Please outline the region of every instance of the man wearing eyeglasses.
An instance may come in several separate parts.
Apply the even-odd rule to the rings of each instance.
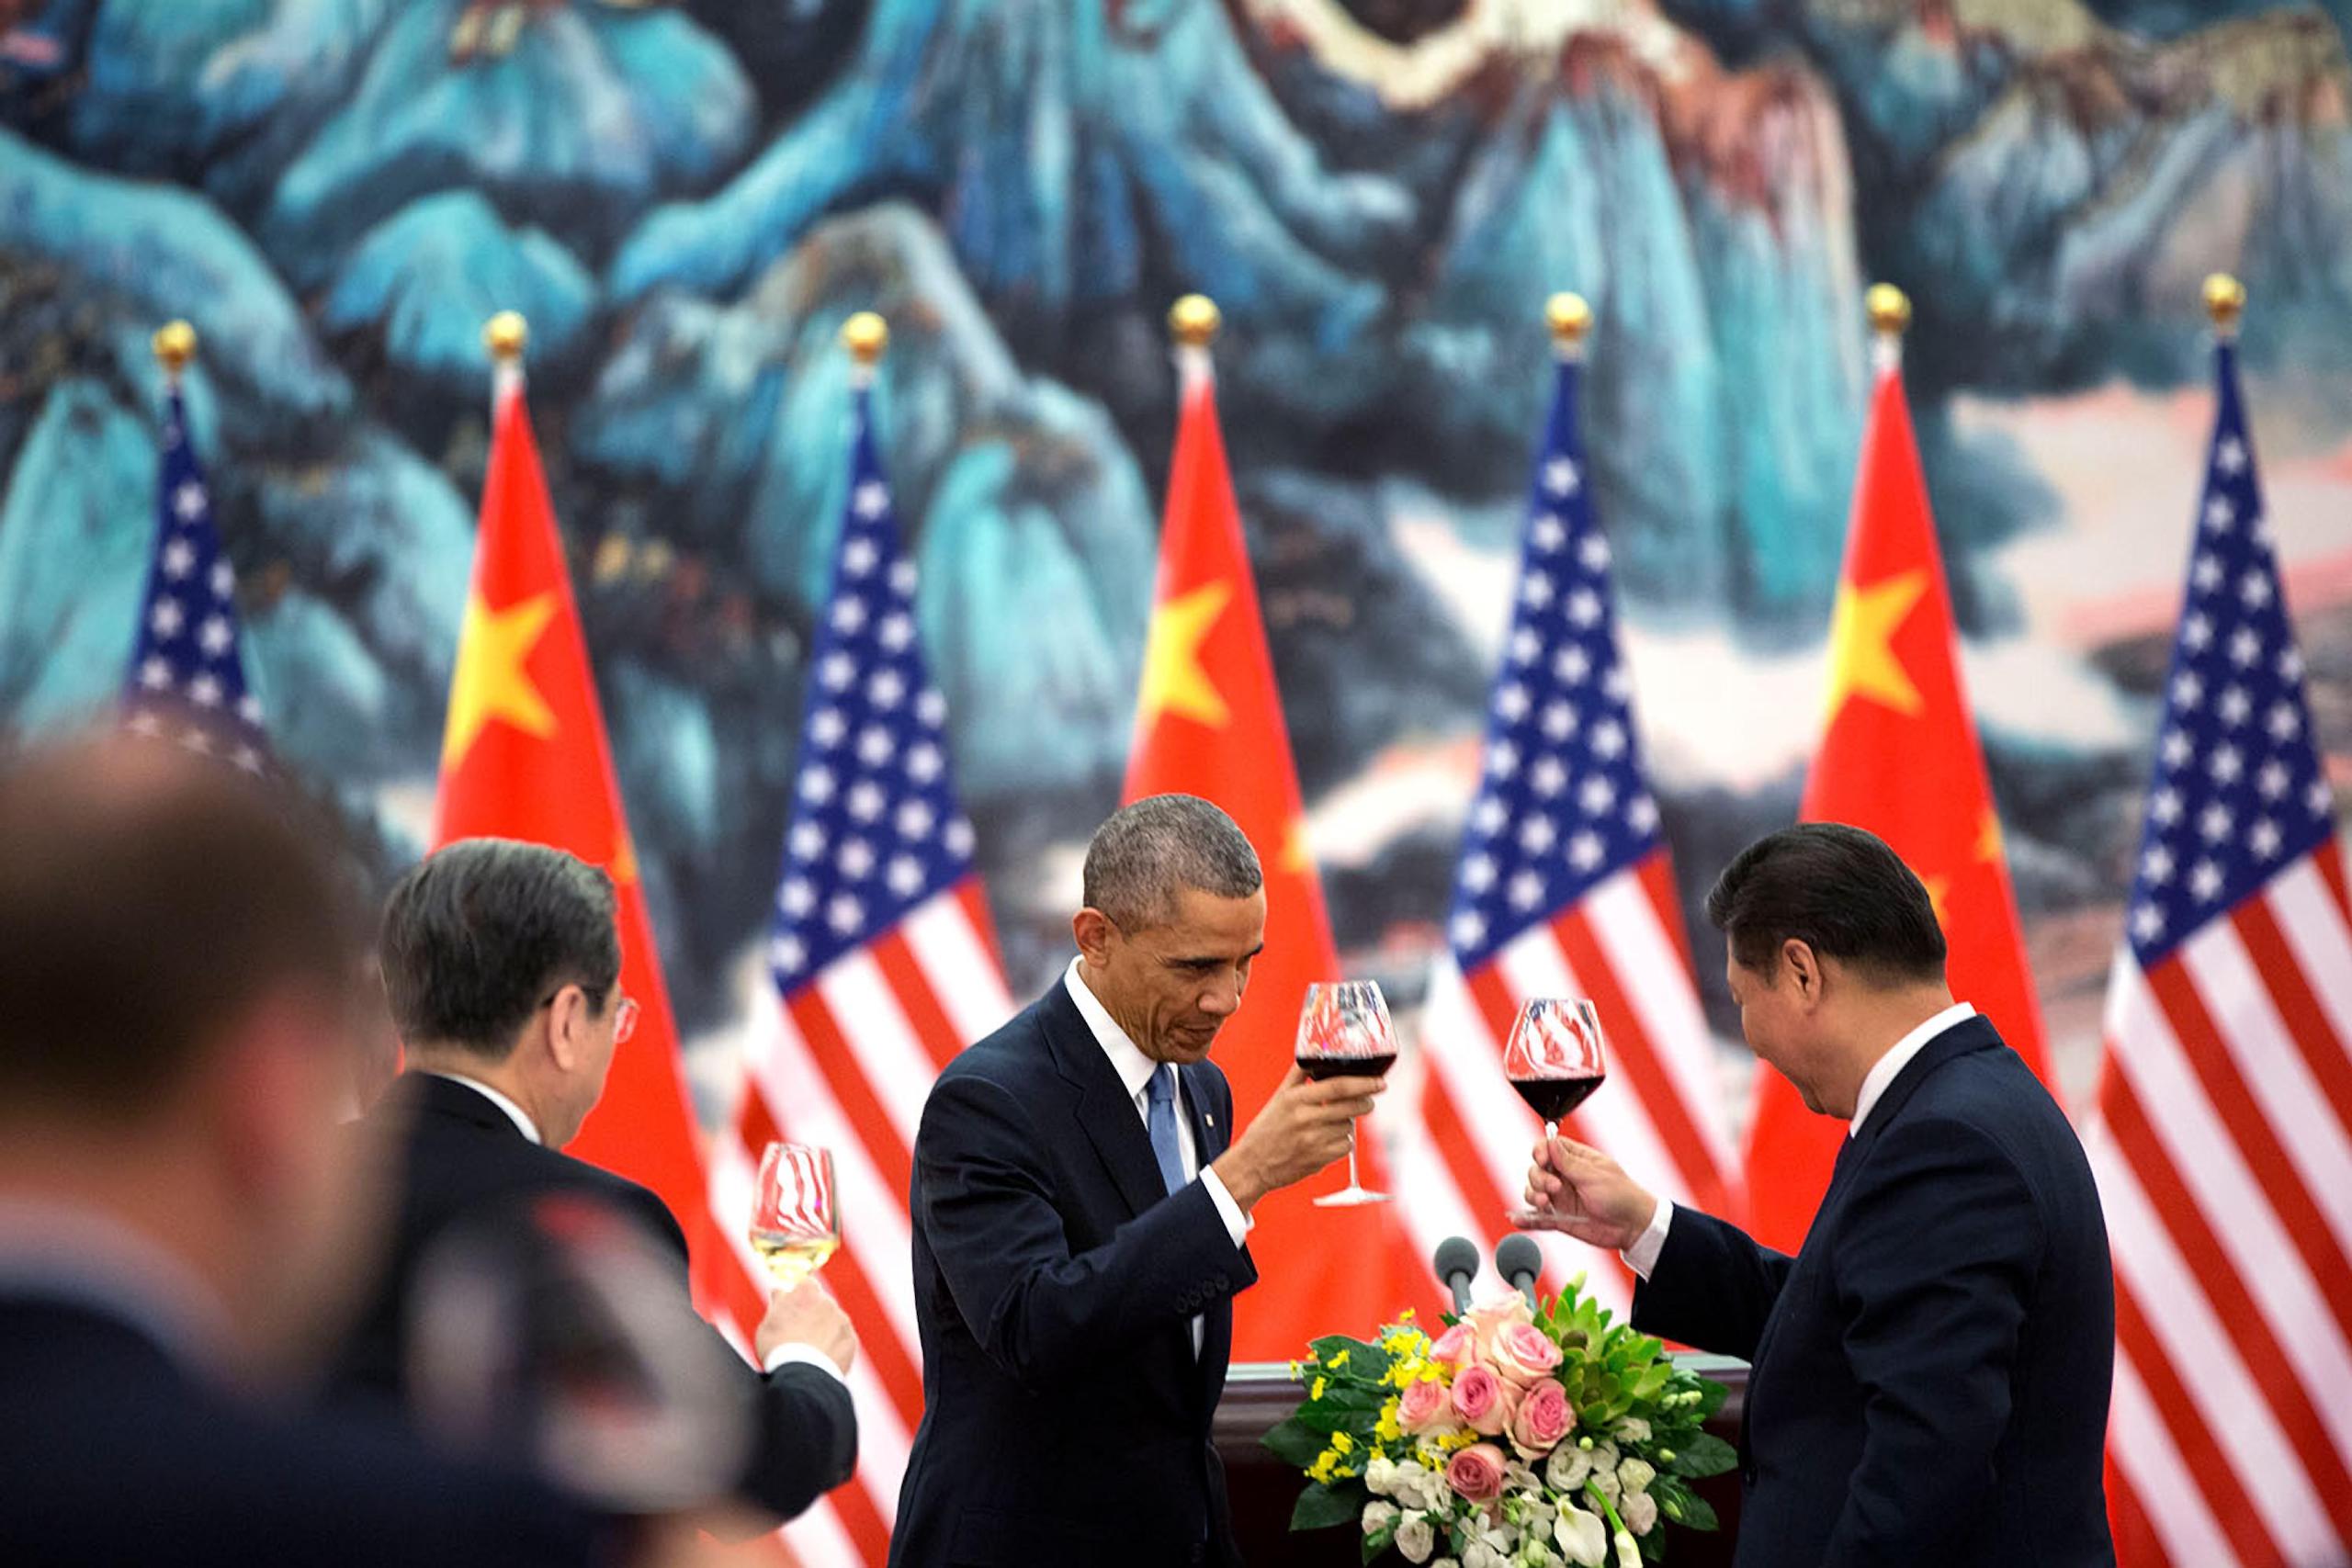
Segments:
[[[685,1240],[677,1220],[654,1192],[559,1151],[575,1135],[601,1096],[615,1052],[631,1038],[639,1005],[622,992],[613,886],[606,874],[564,852],[536,844],[480,838],[446,846],[409,872],[389,897],[380,932],[381,967],[392,1017],[406,1054],[406,1069],[361,1128],[397,1142],[404,1159],[390,1263],[341,1360],[338,1381],[345,1390],[408,1396],[405,1348],[419,1269],[435,1242],[455,1226],[555,1194],[589,1198],[629,1221],[676,1261],[677,1311],[690,1316]],[[857,1347],[847,1315],[816,1281],[774,1293],[753,1340],[763,1370],[745,1369],[753,1435],[752,1457],[736,1495],[764,1515],[790,1518],[854,1472],[856,1427],[844,1377]],[[716,1333],[695,1318],[690,1333]]]

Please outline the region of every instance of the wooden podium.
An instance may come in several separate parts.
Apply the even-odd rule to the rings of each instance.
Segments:
[[[1287,1524],[1304,1481],[1297,1470],[1278,1461],[1260,1441],[1263,1434],[1290,1415],[1302,1397],[1286,1367],[1274,1363],[1236,1363],[1230,1370],[1212,1432],[1225,1466],[1238,1538],[1246,1561],[1254,1565],[1278,1565],[1282,1568],[1360,1568],[1360,1536],[1343,1528],[1291,1535]],[[1716,1509],[1723,1527],[1718,1532],[1695,1532],[1669,1526],[1667,1560],[1671,1568],[1709,1568],[1731,1563],[1741,1487],[1736,1471],[1698,1483],[1696,1489]],[[1708,1429],[1736,1444],[1748,1371],[1747,1363],[1718,1357],[1682,1353],[1676,1359],[1691,1370],[1728,1386],[1731,1393]]]

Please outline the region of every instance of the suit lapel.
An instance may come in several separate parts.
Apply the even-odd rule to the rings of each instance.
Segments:
[[[1198,1069],[1177,1068],[1181,1099],[1191,1122],[1199,1169],[1204,1169],[1227,1147],[1230,1131],[1223,1125],[1224,1117],[1218,1107],[1211,1102],[1207,1076]]]
[[[1079,1092],[1073,1114],[1081,1131],[1096,1152],[1131,1214],[1139,1214],[1166,1197],[1166,1190],[1145,1126],[1118,1077],[1062,983],[1057,983],[1043,1001],[1045,1032],[1061,1076]]]

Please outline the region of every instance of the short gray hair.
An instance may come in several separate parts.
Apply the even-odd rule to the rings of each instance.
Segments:
[[[1118,810],[1097,829],[1090,843],[1083,869],[1083,901],[1126,931],[1148,930],[1173,919],[1180,889],[1189,888],[1224,898],[1245,898],[1261,888],[1264,878],[1257,852],[1233,819],[1213,803],[1190,795],[1166,794],[1143,798]]]

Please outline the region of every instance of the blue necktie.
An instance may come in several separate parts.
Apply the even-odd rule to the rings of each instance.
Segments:
[[[1147,1089],[1148,1136],[1168,1192],[1174,1193],[1186,1184],[1179,1142],[1175,1111],[1176,1073],[1173,1066],[1164,1064],[1156,1068]]]

